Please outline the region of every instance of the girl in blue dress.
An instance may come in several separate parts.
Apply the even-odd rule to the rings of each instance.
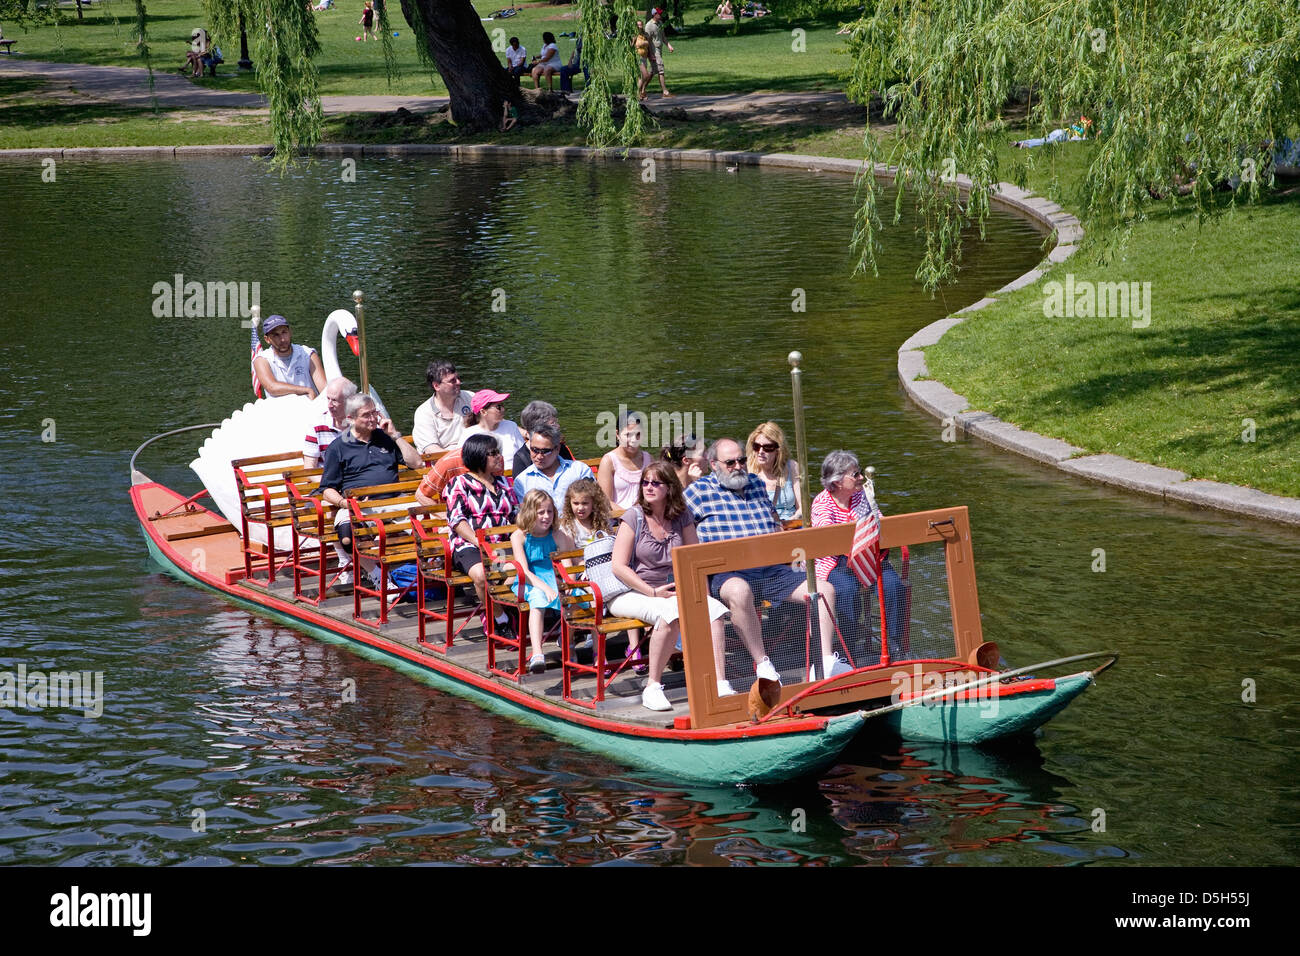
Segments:
[[[573,539],[556,525],[556,507],[549,493],[535,488],[526,494],[520,506],[517,521],[518,528],[511,535],[514,557],[520,564],[526,583],[525,597],[529,605],[529,632],[531,655],[528,666],[531,673],[538,674],[545,672],[545,659],[542,649],[545,609],[560,610],[559,591],[550,557],[553,552],[574,549]]]

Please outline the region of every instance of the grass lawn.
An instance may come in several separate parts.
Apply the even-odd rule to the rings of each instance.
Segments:
[[[931,374],[967,397],[974,407],[1093,452],[1108,452],[1185,471],[1192,475],[1300,497],[1300,369],[1293,358],[1300,346],[1300,261],[1295,254],[1300,226],[1299,193],[1236,209],[1201,227],[1192,215],[1157,206],[1118,241],[1101,242],[1095,225],[1081,252],[1037,283],[972,316],[926,352]],[[710,1],[690,5],[687,31],[666,59],[670,85],[675,92],[836,88],[846,63],[834,16],[798,24],[807,31],[807,53],[790,53],[790,24],[771,18],[743,23],[734,37],[730,25],[703,24],[715,4]],[[270,142],[265,116],[235,111],[164,113],[48,101],[39,81],[0,74],[0,147]],[[810,118],[778,126],[743,118],[724,122],[660,119],[645,145],[774,151],[860,157],[862,130]],[[394,22],[404,77],[389,89],[378,44],[355,42],[360,5],[350,0],[345,8],[320,14],[324,52],[321,59],[323,92],[341,94],[442,92],[418,71],[406,24]],[[125,0],[114,0],[85,19],[28,33],[8,28],[26,57],[136,66]],[[498,142],[549,145],[585,144],[584,132],[565,122],[469,137],[436,117],[401,127],[373,115],[327,119],[326,142]],[[1131,317],[1051,318],[1044,316],[1045,283],[1149,282],[1150,325],[1133,329]],[[1078,212],[1076,193],[1092,145],[1072,144],[1029,151],[1010,149],[1011,131],[1000,153],[1001,178],[1014,181],[1021,166],[1028,187]],[[151,0],[151,35],[158,65],[179,63],[191,28],[201,22],[197,0]],[[537,6],[501,24],[536,53],[542,30],[568,31],[570,6]],[[227,75],[201,81],[227,89],[251,89],[252,77],[233,75],[238,43],[223,42]],[[497,8],[498,2],[479,4],[482,13]]]
[[[1193,477],[1247,485],[1278,494],[1300,496],[1300,369],[1294,358],[1300,348],[1300,260],[1295,253],[1300,222],[1300,192],[1227,212],[1214,222],[1199,227],[1193,215],[1159,206],[1108,249],[1091,240],[1068,262],[1056,266],[1040,281],[971,316],[926,352],[929,371],[979,408],[1019,425],[1095,452],[1106,452],[1181,470]],[[1069,273],[1077,289],[1082,282],[1150,283],[1150,326],[1134,329],[1132,317],[1045,317],[1046,282],[1065,282]],[[1039,167],[1030,175],[1029,186],[1069,207],[1091,145],[1070,144],[1031,151]],[[1024,161],[1026,153],[1006,149],[1008,162]]]
[[[684,93],[841,88],[848,65],[845,37],[835,35],[839,25],[852,17],[847,11],[789,20],[772,17],[742,21],[734,34],[732,24],[711,20],[717,0],[697,0],[688,4],[685,34],[670,39],[676,51],[664,58],[670,90]],[[399,76],[389,85],[380,42],[357,42],[362,4],[359,0],[340,0],[332,9],[315,14],[323,49],[317,60],[323,95],[439,95],[447,92],[440,79],[418,63],[413,36],[396,3],[390,2],[389,12]],[[138,67],[144,66],[135,48],[133,6],[126,0],[110,0],[88,7],[83,21],[77,22],[74,11],[65,10],[66,21],[24,31],[8,23],[5,37],[18,39],[17,50],[29,59]],[[148,30],[155,71],[175,71],[183,64],[191,30],[205,22],[199,0],[150,0]],[[542,31],[560,33],[575,30],[577,6],[531,3],[510,19],[483,24],[490,35],[502,29],[501,47],[509,36],[518,35],[531,56],[540,51]],[[255,78],[237,71],[239,37],[216,38],[226,60],[216,77],[195,81],[225,90],[255,92]],[[502,0],[476,0],[475,7],[484,17],[502,6]],[[805,52],[793,52],[792,29],[803,29]],[[557,42],[566,61],[573,49],[574,39],[562,38]]]

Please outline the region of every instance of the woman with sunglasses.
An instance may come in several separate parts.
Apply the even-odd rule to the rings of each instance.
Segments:
[[[655,711],[667,711],[673,708],[665,694],[660,678],[679,631],[676,589],[672,577],[671,549],[683,544],[690,545],[698,542],[690,511],[686,507],[681,486],[672,467],[665,462],[652,462],[642,471],[637,500],[623,515],[617,534],[611,562],[615,575],[632,590],[615,597],[607,611],[615,616],[640,619],[652,625],[649,655],[649,678],[642,695],[642,706]],[[722,603],[710,597],[708,603],[715,647],[719,645],[724,625],[722,619],[728,610]]]
[[[837,450],[828,454],[822,464],[821,478],[824,489],[811,503],[811,522],[814,527],[859,521],[873,515],[878,522],[882,514],[875,500],[866,493],[866,480],[856,456],[847,451]],[[846,640],[871,634],[870,618],[866,630],[859,625],[857,614],[859,598],[869,606],[869,592],[862,588],[857,576],[849,567],[846,555],[820,557],[816,561],[817,580],[829,580],[835,590],[836,615],[838,626]],[[890,638],[891,660],[901,656],[901,640],[907,588],[889,561],[888,552],[883,550],[880,574],[884,589],[886,608],[886,625]]]
[[[761,424],[750,433],[746,446],[748,471],[759,476],[764,482],[775,509],[782,523],[801,517],[800,475],[798,465],[791,457],[783,431],[775,422],[769,421]]]
[[[465,430],[462,435],[466,438],[475,434],[485,434],[499,441],[505,460],[512,463],[517,452],[525,443],[525,438],[517,424],[505,418],[505,403],[510,395],[485,388],[476,392],[472,400],[469,413],[464,416]]]

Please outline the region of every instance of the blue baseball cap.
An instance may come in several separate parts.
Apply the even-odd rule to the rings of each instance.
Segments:
[[[286,326],[289,324],[287,319],[283,316],[278,314],[272,314],[265,319],[262,324],[262,329],[263,335],[267,335],[272,331],[282,326]]]

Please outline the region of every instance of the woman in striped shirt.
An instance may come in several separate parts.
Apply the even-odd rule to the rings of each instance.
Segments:
[[[828,454],[822,464],[821,478],[824,489],[811,503],[811,519],[813,527],[862,521],[874,524],[878,536],[881,513],[876,501],[866,493],[866,480],[856,456],[847,451],[837,450]],[[857,612],[859,595],[863,600],[863,606],[869,606],[869,592],[862,589],[855,573],[849,568],[847,555],[819,557],[816,561],[817,580],[829,580],[835,589],[836,616],[841,632],[848,641],[859,635],[870,635],[870,618],[865,631],[860,626]],[[883,579],[886,608],[886,624],[890,637],[891,660],[901,655],[901,638],[906,600],[906,587],[888,560],[888,552],[879,555],[878,574]]]

